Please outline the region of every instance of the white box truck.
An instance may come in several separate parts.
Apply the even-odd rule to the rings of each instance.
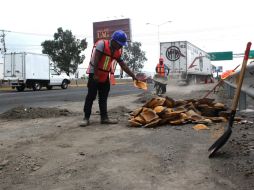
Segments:
[[[187,83],[191,82],[195,83],[202,82],[212,82],[213,80],[212,67],[208,53],[195,46],[187,41],[176,41],[172,42],[164,42],[160,43],[160,53],[164,60],[164,63],[170,68],[169,75],[169,79],[175,79],[178,81],[183,81]]]
[[[21,53],[8,53],[4,55],[4,81],[9,83],[12,87],[12,88],[16,88],[17,91],[24,91],[25,88],[31,88],[35,91],[39,90],[45,86],[49,91],[54,86],[59,86],[63,89],[67,88],[70,82],[70,78],[65,73],[61,73],[57,71],[57,69],[51,61],[48,55],[32,53],[23,52]]]
[[[3,80],[3,63],[0,62],[0,80]]]
[[[0,51],[0,80],[4,80],[3,79],[3,62],[4,64],[3,53],[2,55]],[[2,82],[3,81],[1,81],[1,82]]]

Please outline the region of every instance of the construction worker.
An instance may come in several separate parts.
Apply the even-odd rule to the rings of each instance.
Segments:
[[[164,64],[164,60],[161,56],[159,59],[159,63],[156,65],[156,70],[155,68],[158,77],[160,77],[166,79],[169,73],[169,68]],[[166,91],[166,85],[161,85],[162,91],[162,93],[163,95]]]
[[[122,30],[118,30],[113,33],[110,40],[99,40],[94,46],[91,56],[88,72],[89,76],[87,85],[88,91],[85,101],[84,108],[84,119],[80,126],[84,127],[90,124],[89,120],[91,114],[93,102],[96,98],[97,93],[98,91],[98,100],[100,112],[101,120],[101,124],[118,124],[117,120],[109,119],[107,112],[107,101],[110,88],[109,73],[112,72],[112,62],[117,61],[121,67],[127,74],[133,78],[133,80],[137,80],[134,74],[127,66],[124,62],[122,58],[122,47],[127,45],[127,35]]]

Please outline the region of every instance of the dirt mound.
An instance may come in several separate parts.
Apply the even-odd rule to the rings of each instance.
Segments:
[[[111,115],[115,114],[120,115],[124,115],[129,113],[133,110],[131,110],[123,106],[118,106],[114,108],[113,108],[108,111]]]
[[[74,114],[72,113],[66,109],[50,108],[33,107],[17,106],[19,107],[15,107],[1,114],[0,115],[0,119],[26,119],[45,118],[56,117],[65,116],[69,116]]]
[[[131,110],[123,106],[118,106],[109,110],[108,111],[109,117],[117,119],[117,120],[122,122],[123,123],[127,123],[128,118],[131,111]]]

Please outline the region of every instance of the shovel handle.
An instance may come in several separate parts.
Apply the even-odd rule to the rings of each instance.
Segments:
[[[249,58],[249,54],[252,42],[248,42],[245,52],[244,58],[243,60],[242,67],[240,73],[239,80],[237,85],[236,94],[234,97],[233,103],[232,106],[232,111],[236,111],[237,106],[241,90],[242,85],[245,72],[247,64],[248,58]]]

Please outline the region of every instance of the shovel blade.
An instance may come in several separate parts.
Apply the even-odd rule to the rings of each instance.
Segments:
[[[219,149],[227,142],[230,137],[232,132],[231,127],[228,127],[226,132],[218,139],[215,142],[208,150],[210,152],[209,157],[210,158],[212,158]]]

